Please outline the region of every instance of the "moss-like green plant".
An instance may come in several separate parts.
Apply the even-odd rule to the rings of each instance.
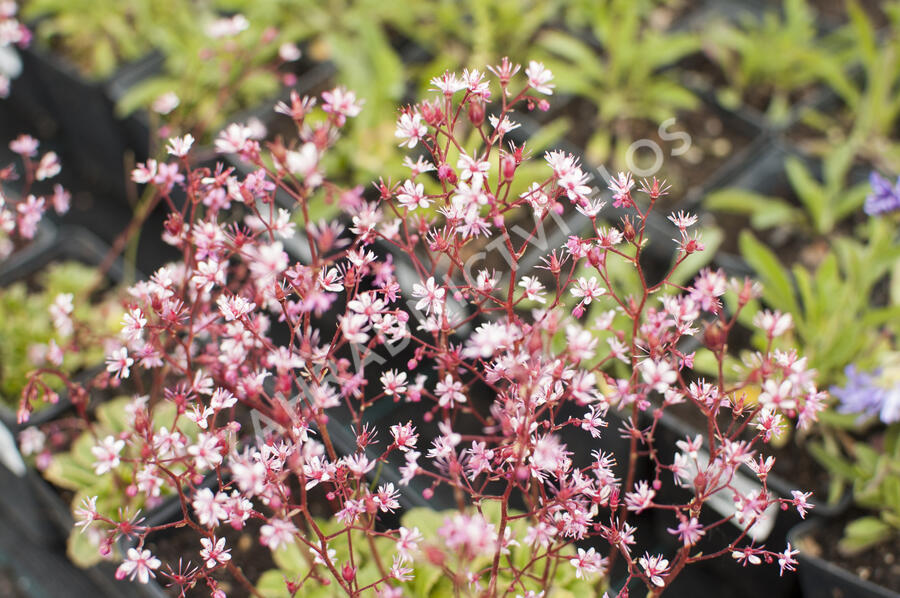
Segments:
[[[20,281],[0,290],[0,397],[7,406],[15,408],[18,404],[29,373],[44,364],[64,375],[70,375],[93,366],[102,365],[104,355],[101,346],[80,342],[86,335],[92,338],[104,332],[114,334],[120,325],[122,310],[110,301],[90,302],[88,296],[96,280],[97,269],[75,262],[66,262],[51,266],[32,281]],[[75,298],[71,315],[72,329],[71,334],[62,334],[54,324],[51,308],[61,295]],[[86,350],[64,350],[64,359],[58,367],[47,362],[50,341],[63,349],[85,346],[92,348]],[[41,379],[52,389],[59,390],[64,385],[58,376],[48,374]]]
[[[154,29],[162,22],[176,23],[189,21],[189,9],[193,3],[183,0],[46,0],[26,0],[23,4],[22,13],[25,18],[38,20],[36,31],[38,38],[51,47],[60,51],[86,75],[91,78],[103,78],[111,74],[124,63],[138,59],[152,49]]]

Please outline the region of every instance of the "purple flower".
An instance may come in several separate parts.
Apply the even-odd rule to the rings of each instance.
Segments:
[[[839,399],[838,411],[842,413],[858,413],[871,417],[877,416],[883,423],[891,423],[900,421],[900,385],[896,384],[890,385],[885,383],[881,376],[881,370],[876,370],[872,373],[858,372],[855,366],[850,365],[845,368],[847,381],[844,387],[830,387],[831,394]]]
[[[864,207],[864,211],[871,216],[882,214],[900,209],[900,177],[896,184],[892,186],[891,182],[874,171],[870,175],[870,183],[872,187],[872,193],[867,196]]]

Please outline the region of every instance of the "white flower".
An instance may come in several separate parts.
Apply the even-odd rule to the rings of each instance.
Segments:
[[[178,157],[183,157],[187,155],[195,141],[193,136],[189,133],[181,137],[173,137],[169,139],[169,143],[166,148],[169,154]]]
[[[120,464],[120,454],[125,445],[124,440],[118,439],[110,435],[101,440],[100,444],[91,448],[91,452],[97,460],[94,464],[94,470],[97,475],[102,475],[108,472]]]
[[[552,95],[552,89],[556,86],[549,83],[553,78],[551,71],[547,70],[541,62],[531,61],[525,71],[529,81],[529,85],[537,92],[547,95]]]
[[[143,550],[139,552],[134,548],[128,549],[126,559],[118,568],[114,576],[120,580],[128,576],[133,581],[136,576],[140,583],[146,584],[151,577],[155,578],[154,569],[158,569],[162,562],[153,556],[149,550]]]

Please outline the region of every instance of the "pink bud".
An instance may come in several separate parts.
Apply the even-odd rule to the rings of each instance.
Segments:
[[[433,489],[431,488],[427,488],[425,489],[424,489],[422,494],[424,499],[429,500],[433,497],[434,493]]]

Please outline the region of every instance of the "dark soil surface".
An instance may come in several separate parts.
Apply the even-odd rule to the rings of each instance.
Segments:
[[[856,518],[871,514],[854,508],[842,516],[825,520],[824,524],[803,540],[801,547],[803,551],[835,564],[854,573],[863,579],[894,590],[900,589],[900,534],[896,534],[889,540],[876,546],[869,550],[855,555],[845,555],[838,550],[838,543],[843,534],[844,527]]]

